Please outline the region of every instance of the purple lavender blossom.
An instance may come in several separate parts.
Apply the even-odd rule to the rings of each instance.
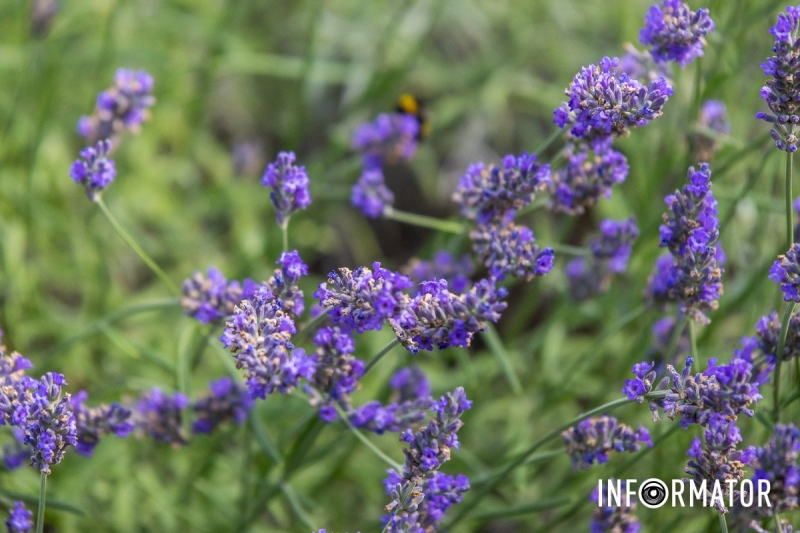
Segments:
[[[165,393],[157,387],[142,394],[137,403],[135,417],[135,425],[158,442],[169,444],[174,448],[187,444],[188,441],[183,428],[183,411],[190,403],[189,398],[178,391],[171,396]]]
[[[645,428],[640,426],[639,430],[634,430],[624,424],[619,423],[616,418],[604,415],[603,416],[587,419],[562,433],[566,450],[572,461],[573,469],[577,470],[590,467],[595,461],[599,464],[607,462],[609,454],[622,451],[633,452],[640,451],[642,444],[652,446],[649,433]]]
[[[687,453],[691,457],[685,470],[692,480],[699,484],[705,482],[712,487],[715,480],[724,488],[722,498],[714,498],[712,492],[707,489],[707,496],[717,510],[721,513],[727,513],[729,509],[723,504],[728,494],[727,480],[741,480],[744,476],[743,466],[752,458],[752,450],[737,450],[736,446],[742,439],[739,429],[732,420],[719,413],[711,413],[704,434],[704,444],[699,437],[695,437]]]
[[[327,309],[335,324],[343,324],[356,330],[359,334],[371,330],[380,330],[385,321],[398,315],[409,298],[402,291],[411,287],[412,283],[408,277],[383,268],[375,261],[372,271],[366,267],[359,267],[355,271],[345,268],[340,268],[338,273],[333,270],[329,275],[327,283],[322,283],[314,294],[320,304]]]
[[[430,394],[430,383],[427,377],[419,367],[413,366],[409,368],[402,369],[393,375],[389,383],[393,391],[390,404],[384,405],[377,401],[372,401],[348,413],[348,418],[354,427],[371,431],[378,434],[386,432],[402,432],[425,419],[425,413],[430,409],[434,401]]]
[[[384,212],[392,206],[394,202],[394,195],[390,189],[385,185],[383,173],[379,167],[365,168],[359,179],[352,189],[351,204],[360,209],[363,214],[370,218],[377,218],[384,214]]]
[[[771,28],[770,32],[775,38],[775,43],[772,49],[775,55],[770,57],[761,65],[765,76],[770,77],[760,91],[761,98],[767,102],[770,112],[758,112],[755,117],[772,124],[771,134],[779,150],[790,152],[797,151],[797,125],[800,121],[800,113],[798,107],[800,100],[800,40],[798,40],[798,31],[800,27],[800,7],[787,6],[786,13],[779,13],[776,25]]]
[[[571,134],[576,137],[592,138],[613,135],[627,135],[631,127],[644,125],[663,114],[662,108],[673,92],[665,79],[660,77],[646,86],[629,76],[618,68],[619,59],[604,57],[599,63],[585,67],[575,76],[571,85],[565,92],[569,99],[554,111],[554,122],[563,129],[569,125]]]
[[[508,305],[500,300],[507,295],[507,290],[502,287],[497,288],[492,280],[482,280],[475,284],[468,292],[458,295],[451,293],[446,280],[433,280],[422,283],[421,292],[407,304],[399,315],[391,320],[394,331],[403,346],[412,353],[416,353],[421,349],[431,351],[435,348],[442,349],[452,346],[468,347],[476,333],[485,330],[489,322],[498,322],[501,313]]]
[[[800,244],[794,242],[785,255],[779,255],[777,260],[773,264],[769,271],[769,279],[779,285],[784,295],[784,300],[788,302],[796,302],[800,303],[800,293],[797,292],[800,285]]]
[[[424,281],[432,279],[445,279],[448,283],[448,288],[452,293],[459,294],[467,290],[471,285],[470,278],[474,272],[475,268],[470,255],[466,254],[458,260],[450,253],[444,250],[440,250],[434,256],[432,261],[425,261],[413,257],[402,270],[417,286],[417,294],[421,288],[420,284]]]
[[[387,478],[383,481],[387,493],[394,501],[388,505],[395,514],[391,517],[393,528],[403,530],[401,524],[412,524],[415,528],[424,523],[435,523],[441,521],[450,507],[462,501],[464,493],[469,490],[470,486],[468,478],[461,474],[453,477],[437,471],[420,486],[408,481],[404,482],[398,473],[393,470],[387,470]],[[408,491],[409,487],[417,490]]]
[[[89,395],[84,391],[80,391],[70,398],[70,406],[75,418],[76,432],[76,448],[79,453],[87,457],[91,456],[101,437],[108,434],[114,434],[119,437],[127,437],[135,427],[132,421],[133,412],[118,403],[96,407],[88,407],[84,405]]]
[[[627,42],[624,46],[626,53],[619,59],[619,69],[632,78],[638,80],[643,83],[656,81],[659,77],[665,79],[667,83],[671,83],[670,70],[668,64],[655,62],[651,54],[648,50],[639,51],[636,47]]]
[[[409,367],[398,370],[390,379],[389,384],[392,389],[398,392],[400,402],[419,398],[431,397],[431,386],[429,380],[419,365],[414,365]]]
[[[300,278],[308,275],[308,267],[302,260],[296,250],[289,252],[283,252],[277,262],[280,268],[275,270],[273,278],[266,285],[284,312],[295,318],[301,317],[305,309],[304,294],[298,287],[297,283]],[[252,296],[244,296],[244,300]]]
[[[529,281],[535,277],[545,275],[552,269],[554,262],[554,250],[548,247],[541,249],[536,245],[533,233],[529,228],[511,223],[498,225],[480,225],[470,232],[474,251],[494,279],[501,280],[508,276],[524,278]]]
[[[231,421],[239,425],[243,423],[255,403],[245,387],[235,382],[230,377],[225,376],[210,383],[210,393],[193,402],[191,407],[196,417],[192,424],[192,432],[210,434],[221,424]]]
[[[610,501],[607,484],[601,484],[602,494],[595,488],[590,497],[590,501],[594,503],[604,502],[604,505],[599,505],[593,514],[590,524],[590,533],[638,533],[641,529],[641,525],[634,513],[637,507],[637,503],[631,499],[630,506],[625,505],[625,501],[621,507],[611,506]],[[622,480],[620,484],[622,492],[626,490],[626,483]],[[616,482],[613,478],[608,482]]]
[[[114,161],[108,155],[111,149],[111,144],[109,140],[101,140],[93,147],[88,147],[80,152],[80,158],[73,163],[69,172],[70,177],[77,183],[85,187],[87,196],[90,200],[94,200],[99,192],[106,188],[114,179],[116,172]]]
[[[715,23],[710,19],[708,9],[704,8],[700,9],[696,12],[692,12],[689,6],[679,0],[666,0],[651,7],[645,18],[645,27],[640,30],[640,42],[644,45],[649,45],[651,54],[654,60],[659,63],[675,61],[683,68],[697,57],[703,56],[703,49],[706,44],[705,36],[714,30]]]
[[[152,95],[153,87],[153,78],[143,70],[137,71],[122,69],[118,69],[115,75],[114,86],[98,95],[95,109],[93,115],[81,117],[78,123],[77,132],[92,142],[107,139],[115,138],[126,130],[137,133],[143,121],[149,118],[149,108],[155,103],[155,99]]]
[[[731,124],[729,120],[726,106],[724,102],[717,100],[706,100],[701,107],[699,118],[699,124],[701,128],[722,136],[730,135],[731,130]]]
[[[266,286],[261,286],[251,299],[244,300],[237,306],[220,339],[225,347],[232,351],[236,360],[236,367],[245,370],[246,382],[252,397],[264,399],[273,392],[289,393],[297,387],[301,378],[311,379],[315,370],[314,358],[307,356],[303,348],[295,348],[291,341],[291,335],[296,332],[294,321],[283,309]]]
[[[289,217],[297,210],[305,210],[311,203],[311,198],[309,190],[309,178],[303,165],[295,165],[296,157],[293,152],[280,152],[276,160],[268,165],[261,180],[262,186],[271,188],[270,197],[276,211],[277,222],[281,225],[286,224]]]
[[[461,206],[462,215],[471,220],[475,220],[480,224],[486,224],[511,221],[516,211],[532,202],[537,191],[544,190],[550,183],[550,166],[539,164],[536,154],[523,153],[519,158],[508,154],[503,160],[501,165],[486,165],[482,163],[470,165],[460,180],[452,199]]]
[[[33,512],[28,510],[22,501],[15,501],[12,509],[10,510],[8,519],[6,519],[5,523],[8,533],[30,533],[34,530]]]
[[[798,492],[800,488],[800,472],[798,462],[800,455],[800,433],[794,424],[775,424],[773,437],[762,447],[752,448],[752,457],[748,464],[755,469],[753,481],[768,480],[770,484],[769,496],[771,509],[760,508],[763,512],[776,513],[781,513],[797,508],[800,503]]]
[[[29,461],[32,454],[30,447],[24,442],[25,438],[25,434],[24,429],[17,427],[12,427],[12,442],[4,444],[2,448],[2,465],[7,470],[13,470],[19,468]]]
[[[247,279],[241,284],[236,281],[228,282],[227,278],[213,266],[208,268],[205,278],[201,272],[195,272],[192,278],[184,280],[181,304],[186,314],[205,324],[215,322],[231,316],[234,308],[241,300],[251,298],[257,286],[252,280]]]
[[[612,148],[612,139],[608,137],[599,137],[588,142],[577,140],[571,140],[563,152],[568,164],[553,174],[550,186],[551,200],[549,207],[553,211],[578,216],[597,203],[600,197],[610,198],[613,185],[623,183],[628,175],[629,167],[625,156]]]
[[[352,143],[354,149],[362,154],[364,169],[371,169],[381,168],[385,162],[393,163],[398,160],[409,160],[417,149],[417,138],[419,131],[419,123],[415,116],[403,113],[379,114],[374,121],[365,123],[359,126],[354,133]]]
[[[320,418],[329,423],[337,418],[336,405],[340,406],[345,412],[351,411],[351,404],[350,395],[358,389],[360,379],[364,372],[364,363],[352,355],[355,349],[354,339],[348,328],[336,326],[319,328],[314,337],[316,363],[316,370],[305,390],[311,397],[311,404],[319,408]]]

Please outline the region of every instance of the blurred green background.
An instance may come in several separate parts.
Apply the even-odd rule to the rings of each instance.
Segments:
[[[182,315],[181,308],[66,174],[83,143],[74,130],[78,117],[92,111],[97,93],[111,85],[116,68],[144,69],[154,76],[156,103],[139,136],[127,135],[115,155],[119,176],[103,197],[113,212],[176,283],[214,264],[230,278],[267,279],[280,252],[280,232],[259,175],[279,150],[294,150],[311,175],[314,205],[291,219],[290,240],[314,271],[303,287],[308,298],[329,269],[380,262],[398,269],[413,255],[428,259],[438,248],[464,249],[466,242],[391,221],[369,221],[349,205],[350,186],[358,178],[359,162],[348,146],[356,125],[392,108],[398,95],[408,91],[426,100],[434,130],[410,163],[386,171],[398,208],[443,218],[457,213],[449,196],[466,164],[534,148],[553,132],[552,113],[579,67],[623,52],[623,43],[637,42],[648,0],[421,0],[417,1],[101,0],[64,1],[45,32],[33,35],[28,0],[3,0],[0,7],[0,321],[6,345],[32,359],[38,372],[63,371],[73,391],[87,389],[93,402],[127,400],[153,386],[202,394],[209,380],[224,374],[221,347],[197,351],[207,331]],[[684,183],[697,102],[710,97],[726,101],[734,131],[712,163],[714,189],[725,225],[721,239],[728,256],[722,305],[699,335],[700,357],[727,360],[758,318],[779,305],[779,289],[767,279],[767,267],[783,249],[782,158],[754,113],[764,108],[757,93],[764,80],[759,66],[773,46],[768,30],[785,1],[714,0],[707,3],[718,29],[709,39],[698,89],[696,65],[673,71],[675,92],[661,118],[616,143],[631,165],[629,180],[589,214],[573,219],[538,210],[527,219],[541,243],[583,244],[601,218],[637,216],[642,232],[626,276],[615,279],[610,292],[580,306],[568,301],[561,257],[550,276],[511,286],[510,307],[498,327],[522,391],[515,391],[489,350],[480,341],[470,350],[452,349],[413,357],[396,350],[365,381],[355,403],[386,396],[386,380],[395,368],[414,361],[430,374],[436,395],[461,384],[475,403],[460,436],[462,445],[444,471],[466,473],[477,487],[482,476],[580,412],[617,397],[632,364],[645,358],[658,310],[619,322],[642,305],[642,291],[658,251],[658,230],[664,195]],[[316,414],[300,397],[274,397],[258,404],[258,424],[198,437],[185,449],[172,450],[145,438],[105,439],[90,460],[71,452],[49,479],[49,531],[309,531],[312,526],[333,532],[380,531],[385,465],[339,424],[322,427],[308,450],[295,447]],[[587,530],[592,507],[586,499],[600,477],[680,478],[693,432],[678,431],[648,454],[615,457],[606,465],[575,473],[563,453],[519,470],[452,531],[514,532]],[[638,509],[645,531],[715,531],[719,524],[710,510]],[[1,475],[0,503],[8,506],[14,494],[36,495],[39,476],[28,468]],[[625,423],[650,427],[654,440],[674,426],[668,421],[652,424],[647,407],[632,405],[614,412]],[[369,358],[391,339],[391,331],[367,333],[357,342],[359,357]],[[745,445],[762,445],[769,434],[759,420],[744,420]],[[399,463],[403,448],[394,435],[367,437]],[[240,143],[251,143],[252,161],[237,171],[231,154]],[[278,483],[292,457],[300,459],[288,483]],[[800,421],[800,402],[794,403],[783,419]],[[798,390],[791,371],[784,392]],[[544,156],[557,154],[558,142]]]

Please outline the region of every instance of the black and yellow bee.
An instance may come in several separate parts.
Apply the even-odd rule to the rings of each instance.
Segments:
[[[431,126],[428,113],[422,101],[411,94],[405,93],[398,98],[396,105],[396,112],[407,114],[415,117],[419,125],[417,140],[421,140],[429,134],[431,130]]]

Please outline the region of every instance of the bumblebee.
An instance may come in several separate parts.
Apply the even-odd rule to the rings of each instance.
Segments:
[[[418,132],[416,138],[420,140],[429,135],[431,128],[428,112],[421,100],[410,94],[406,93],[401,95],[398,99],[396,105],[396,112],[403,113],[415,117],[419,126]]]

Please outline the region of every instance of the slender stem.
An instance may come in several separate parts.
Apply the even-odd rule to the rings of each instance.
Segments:
[[[791,302],[786,309],[781,324],[777,350],[775,355],[776,359],[774,375],[773,419],[774,424],[779,422],[781,406],[780,403],[780,375],[788,329],[789,321],[797,303]]]
[[[783,528],[779,515],[776,511],[773,515],[773,519],[776,527],[775,532],[776,533],[783,533]]]
[[[786,174],[785,178],[786,182],[785,187],[786,222],[787,242],[787,251],[791,248],[794,240],[793,229],[792,189],[793,157],[793,152],[787,152],[786,167]]]
[[[400,343],[399,339],[395,338],[377,354],[369,361],[365,367],[362,377],[373,367],[389,352],[396,346]]]
[[[96,195],[95,201],[120,237],[131,247],[149,268],[165,283],[172,293],[179,295],[181,294],[177,287],[166,274],[144,250],[139,245],[127,231],[122,226],[112,214],[102,199],[101,195]]]
[[[43,533],[44,529],[44,515],[46,500],[46,489],[47,475],[45,472],[41,472],[40,481],[39,502],[38,509],[38,513],[36,527],[36,533]]]
[[[465,226],[458,222],[448,220],[444,220],[413,213],[403,211],[399,211],[391,207],[387,207],[383,212],[383,216],[389,219],[435,230],[449,233],[460,234],[464,232]]]
[[[724,533],[728,533],[728,528],[725,516],[725,515],[721,513],[720,512],[719,517],[721,532]]]
[[[337,413],[340,419],[360,442],[363,444],[378,457],[382,460],[397,472],[402,474],[402,466],[389,457],[371,442],[356,428],[352,424],[344,412],[341,409],[337,404],[336,409]]]
[[[689,320],[688,325],[690,342],[691,356],[693,360],[697,360],[698,355],[696,337],[695,324],[693,320]]]
[[[280,226],[282,235],[282,248],[283,252],[288,252],[288,229],[289,219],[288,216]]]
[[[533,153],[539,154],[548,148],[560,137],[564,134],[564,131],[560,129],[557,129],[549,136],[539,145],[535,149]]]
[[[482,336],[490,350],[496,358],[513,392],[518,395],[522,393],[523,389],[518,376],[510,360],[509,355],[494,325],[490,323],[482,335]]]

